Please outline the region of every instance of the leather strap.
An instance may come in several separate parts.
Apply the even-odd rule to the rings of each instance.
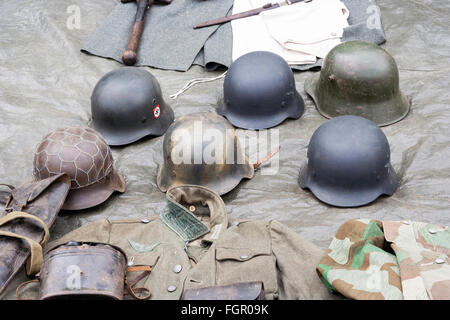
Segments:
[[[10,197],[10,193],[5,191],[0,191],[0,204],[6,205],[8,202]]]
[[[9,207],[8,206],[11,200],[11,192],[2,191],[1,193],[0,191],[0,203],[5,205],[5,207]],[[12,192],[15,189],[14,186],[7,184],[0,183],[0,186],[4,186],[8,187]]]
[[[18,300],[38,300],[35,298],[24,298],[20,295],[20,291],[22,287],[31,283],[38,283],[41,281],[38,279],[35,279],[27,281],[21,283],[16,289],[16,296]]]
[[[43,252],[42,247],[48,242],[50,235],[49,230],[47,226],[42,220],[35,216],[27,213],[26,212],[14,211],[1,218],[0,219],[0,226],[1,226],[11,221],[16,219],[23,218],[34,220],[40,224],[44,231],[44,236],[41,242],[39,243],[28,237],[17,234],[12,232],[6,231],[0,231],[0,236],[5,236],[18,239],[25,240],[29,244],[31,251],[31,257],[27,260],[26,267],[27,274],[30,275],[35,274],[39,272],[42,265],[43,259]]]
[[[0,183],[0,186],[5,186],[9,188],[10,190],[14,190],[16,188],[14,186],[7,184]]]
[[[139,265],[137,266],[132,266],[127,268],[126,270],[127,274],[129,272],[142,271],[146,271],[151,272],[151,267],[147,265]]]
[[[152,293],[151,292],[148,288],[143,287],[139,287],[135,288],[135,286],[138,282],[151,273],[151,267],[148,265],[141,265],[139,266],[132,266],[127,268],[126,270],[127,274],[129,272],[142,271],[142,273],[131,281],[132,282],[127,283],[127,278],[126,280],[128,293],[134,298],[140,300],[145,300],[149,299]],[[136,294],[139,294],[143,292],[147,292],[145,296],[141,297]]]
[[[259,160],[255,163],[254,162],[253,166],[255,170],[259,168],[261,164],[267,161],[280,150],[280,146],[279,146],[274,149],[274,150],[267,154],[264,158]]]

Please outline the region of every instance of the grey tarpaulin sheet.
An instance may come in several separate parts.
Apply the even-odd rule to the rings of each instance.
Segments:
[[[306,101],[306,112],[300,119],[287,121],[278,127],[280,135],[280,168],[278,176],[263,176],[258,172],[252,180],[244,181],[224,198],[230,217],[257,219],[278,219],[321,247],[325,249],[340,225],[350,218],[368,218],[402,220],[411,219],[450,225],[450,92],[450,37],[449,31],[450,2],[446,0],[379,0],[387,42],[384,46],[395,58],[400,69],[401,88],[412,100],[412,109],[409,115],[399,123],[383,128],[391,145],[393,166],[399,175],[399,188],[392,197],[383,197],[371,205],[352,209],[333,208],[319,202],[310,194],[297,186],[298,173],[305,160],[308,142],[315,129],[326,120],[317,111],[303,89],[303,82],[312,72],[295,73],[297,88]],[[114,61],[83,54],[79,50],[116,5],[116,1],[106,0],[29,0],[23,1],[0,1],[0,182],[18,185],[31,178],[33,154],[36,146],[45,134],[58,127],[74,125],[86,125],[90,117],[90,96],[95,84],[103,74],[122,65]],[[165,195],[158,190],[155,180],[158,166],[162,160],[162,137],[143,141],[126,147],[113,149],[116,165],[126,178],[127,190],[124,194],[115,196],[99,207],[81,212],[61,213],[52,229],[52,237],[56,238],[88,222],[103,218],[119,219],[159,214],[165,205]],[[159,80],[165,97],[178,116],[198,111],[214,111],[223,81],[205,83],[194,87],[173,101],[168,97],[192,78],[215,76],[220,72],[206,72],[202,67],[193,67],[186,73],[150,69]],[[73,5],[80,9],[80,29],[68,28],[67,20],[72,15]],[[15,287],[26,278],[22,271],[5,292],[6,298],[13,298]]]

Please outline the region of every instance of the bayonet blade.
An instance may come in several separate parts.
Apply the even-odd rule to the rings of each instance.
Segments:
[[[262,12],[268,10],[275,9],[285,5],[289,5],[300,2],[309,2],[313,0],[285,0],[278,3],[269,3],[259,8],[254,9],[220,18],[210,20],[199,24],[193,27],[195,29],[222,24],[234,20],[244,18],[257,15]]]
[[[235,14],[230,15],[225,17],[214,19],[204,22],[193,27],[195,29],[221,24],[234,20],[248,17],[252,16],[257,15],[261,12],[266,10],[278,8],[281,5],[277,4],[273,4],[269,3],[270,4],[267,4],[262,7],[243,12]]]

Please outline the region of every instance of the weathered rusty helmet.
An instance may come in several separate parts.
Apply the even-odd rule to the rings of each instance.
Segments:
[[[121,248],[109,244],[86,242],[80,242],[70,241],[70,242],[54,247],[45,254],[42,268],[39,275],[40,283],[39,297],[41,300],[68,299],[107,299],[122,300],[124,295],[124,287],[127,265],[127,256]]]
[[[160,167],[157,178],[157,185],[161,191],[166,192],[169,187],[185,184],[196,185],[201,185],[211,189],[222,195],[236,187],[243,178],[252,178],[254,174],[254,168],[240,147],[239,140],[232,125],[224,118],[214,113],[207,112],[186,115],[181,117],[170,126],[164,137],[163,148],[164,164]],[[214,156],[206,157],[214,153]]]
[[[397,187],[397,178],[394,170],[390,163],[390,148],[387,138],[381,130],[373,121],[357,116],[340,116],[324,122],[314,133],[309,144],[307,154],[307,162],[300,172],[299,183],[300,187],[310,189],[317,198],[330,205],[341,207],[353,207],[365,205],[373,201],[383,194],[392,195]]]
[[[144,70],[133,67],[123,67],[107,73],[99,80],[94,89],[91,98],[92,126],[102,135],[109,145],[116,146],[129,144],[138,140],[146,136],[159,136],[163,134],[174,120],[174,113],[168,104],[164,101],[158,81],[151,73]]]
[[[363,117],[373,121],[380,126],[386,126],[401,120],[408,114],[410,107],[410,101],[401,93],[399,85],[399,72],[395,61],[391,55],[380,47],[370,43],[361,41],[349,41],[338,45],[329,52],[324,61],[320,74],[317,73],[305,82],[305,90],[313,99],[319,112],[324,116],[328,118],[344,115],[354,115]]]
[[[232,63],[225,77],[223,87],[223,100],[219,102],[218,113],[226,117],[234,126],[246,129],[263,129],[276,126],[288,118],[297,119],[304,113],[304,101],[296,89],[293,73],[288,64],[283,58],[276,54],[264,51],[256,51],[245,54]]]
[[[77,210],[89,208],[97,205],[107,200],[114,191],[125,192],[125,182],[122,176],[114,169],[112,153],[109,147],[101,135],[91,128],[83,127],[69,127],[65,128],[60,128],[46,135],[38,146],[34,158],[34,176],[38,181],[60,173],[67,173],[71,179],[71,188],[64,204],[62,208],[66,210]]]

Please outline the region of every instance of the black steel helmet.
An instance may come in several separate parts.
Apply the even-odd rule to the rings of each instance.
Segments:
[[[170,127],[164,137],[163,148],[164,163],[159,169],[157,177],[157,184],[160,190],[165,192],[172,186],[187,184],[204,186],[222,195],[230,191],[238,185],[243,178],[252,178],[254,174],[254,166],[249,161],[241,147],[232,125],[223,117],[211,112],[202,112],[183,116],[177,119]],[[214,158],[208,160],[205,155],[214,153]]]
[[[225,77],[223,87],[223,100],[219,102],[218,113],[226,117],[234,126],[246,129],[263,129],[276,126],[288,118],[298,119],[304,113],[304,103],[302,98],[296,90],[295,81],[292,71],[286,61],[281,57],[273,53],[262,51],[256,51],[245,54],[232,63]]]
[[[156,78],[150,73],[144,70],[133,67],[122,67],[106,74],[99,80],[94,89],[91,98],[92,123],[94,128],[102,135],[109,145],[116,146],[129,144],[149,135],[158,136],[163,134],[174,120],[174,115],[172,110],[163,99],[160,87]]]
[[[321,72],[315,74],[305,82],[305,90],[313,99],[319,112],[324,116],[328,118],[344,115],[354,115],[363,117],[373,121],[380,126],[385,126],[401,120],[406,116],[410,108],[410,101],[401,93],[399,85],[399,72],[394,58],[386,51],[380,47],[370,43],[361,41],[349,41],[338,45],[331,50],[325,58]]]
[[[315,131],[310,141],[307,154],[307,163],[300,172],[299,183],[300,187],[310,189],[317,198],[328,204],[340,207],[354,207],[367,204],[378,198],[381,194],[392,195],[397,187],[397,178],[394,170],[390,163],[390,148],[386,137],[376,124],[369,120],[358,116],[340,116],[327,121]]]

